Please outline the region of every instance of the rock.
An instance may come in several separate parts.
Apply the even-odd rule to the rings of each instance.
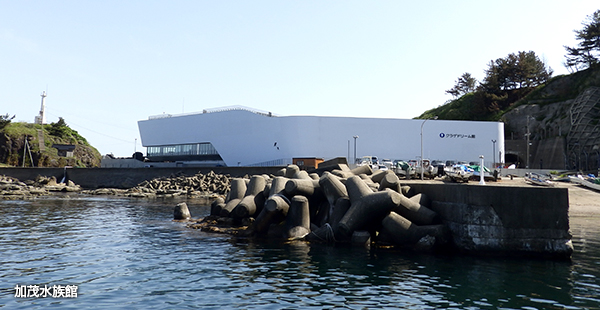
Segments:
[[[191,218],[191,214],[190,213],[187,205],[185,202],[181,202],[176,205],[174,209],[174,219],[177,220],[186,220]]]

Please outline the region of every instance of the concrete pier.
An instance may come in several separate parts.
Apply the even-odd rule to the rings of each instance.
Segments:
[[[443,223],[450,230],[455,247],[464,252],[482,254],[503,254],[528,255],[567,258],[573,253],[573,247],[569,230],[569,203],[568,190],[564,188],[552,188],[528,186],[472,185],[435,182],[410,182],[411,192],[425,194],[431,201],[431,209],[439,214]]]

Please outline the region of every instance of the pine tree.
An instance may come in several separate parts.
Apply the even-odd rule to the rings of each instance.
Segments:
[[[583,22],[583,29],[579,30],[575,30],[576,35],[576,39],[580,41],[576,47],[572,47],[564,46],[567,51],[566,60],[564,64],[567,68],[575,68],[576,70],[585,69],[596,66],[600,63],[600,10],[598,10],[586,18],[587,22]]]
[[[466,72],[460,77],[456,80],[454,87],[444,92],[448,93],[454,97],[459,97],[463,95],[474,91],[476,87],[477,80],[469,73]]]

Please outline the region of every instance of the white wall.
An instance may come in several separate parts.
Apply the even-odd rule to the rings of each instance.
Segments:
[[[348,157],[348,141],[350,141],[350,161],[354,153],[354,141],[353,136],[358,135],[356,146],[358,157],[369,155],[392,159],[418,159],[421,151],[421,126],[424,120],[410,120],[402,119],[302,116],[268,117],[245,111],[227,111],[211,113],[179,116],[138,121],[142,143],[145,147],[163,145],[208,142],[212,143],[228,166],[247,165],[284,158],[301,157],[320,157],[326,159],[337,157]],[[428,120],[423,127],[424,158],[444,160],[478,161],[479,155],[485,155],[486,165],[491,165],[493,150],[492,140],[496,140],[496,161],[501,163],[498,153],[504,154],[504,124],[496,122],[483,122]]]

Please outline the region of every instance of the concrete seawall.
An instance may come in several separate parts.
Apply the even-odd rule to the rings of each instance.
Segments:
[[[411,190],[428,196],[432,200],[431,208],[441,216],[445,225],[451,230],[455,245],[461,250],[467,252],[495,254],[493,253],[562,257],[570,257],[573,250],[569,228],[569,205],[568,190],[564,188],[550,188],[527,186],[479,185],[471,184],[424,183],[410,182]]]
[[[158,168],[154,167],[152,168],[42,168],[0,168],[0,175],[4,175],[14,177],[22,181],[29,180],[33,180],[39,175],[49,177],[54,176],[59,181],[64,177],[66,172],[67,179],[86,189],[107,188],[116,188],[125,189],[133,187],[144,181],[162,177],[168,177],[172,175],[177,175],[192,176],[198,173],[206,174],[212,171],[218,174],[228,174],[233,177],[241,177],[245,175],[264,174],[273,174],[282,167],[210,167],[206,168],[200,167],[189,168],[185,167],[163,168]]]

